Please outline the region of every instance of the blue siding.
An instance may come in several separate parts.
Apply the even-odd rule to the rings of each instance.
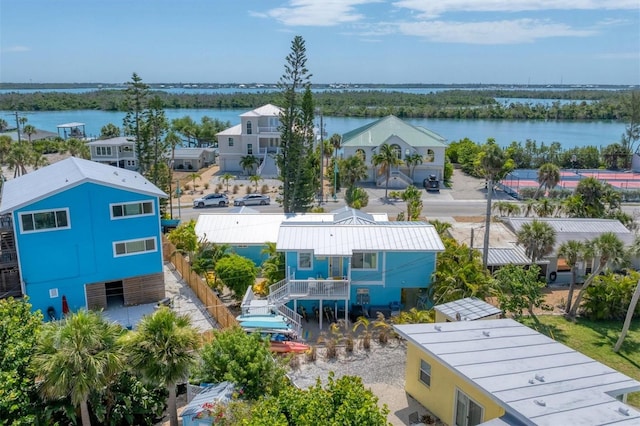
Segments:
[[[162,272],[161,240],[158,199],[150,196],[90,183],[85,183],[22,208],[14,212],[14,217],[22,278],[26,286],[26,291],[34,308],[45,312],[47,307],[53,305],[59,313],[62,295],[66,295],[71,311],[86,306],[84,285],[98,282],[111,281]],[[56,230],[21,234],[19,213],[40,210],[50,210],[68,208],[70,229]],[[152,201],[154,205],[154,215],[111,220],[110,203]],[[114,258],[113,242],[155,237],[157,250],[153,252]],[[59,293],[58,300],[49,298],[50,288],[57,288]]]
[[[233,245],[231,245],[232,250],[240,256],[247,258],[254,262],[256,266],[260,267],[264,261],[269,257],[265,254],[261,254],[262,250],[267,247],[265,245],[240,247]]]
[[[432,274],[435,269],[436,257],[435,253],[429,252],[390,252],[386,254],[385,269],[385,286],[393,288],[425,288],[430,285]]]

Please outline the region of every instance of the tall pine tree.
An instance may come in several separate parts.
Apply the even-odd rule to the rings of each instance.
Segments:
[[[310,81],[311,75],[306,67],[306,49],[304,40],[301,36],[297,36],[292,40],[291,51],[286,58],[285,71],[279,82],[279,86],[282,91],[283,103],[283,109],[280,115],[281,148],[276,160],[280,171],[280,178],[283,182],[281,196],[284,213],[307,211],[313,204],[317,171],[313,166],[313,129],[314,113],[313,100],[310,88]]]

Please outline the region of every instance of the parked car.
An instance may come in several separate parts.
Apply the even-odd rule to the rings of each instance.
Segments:
[[[260,194],[248,194],[235,200],[234,203],[235,206],[256,205],[269,205],[271,200],[269,196]]]
[[[439,182],[437,176],[433,174],[431,174],[428,179],[424,179],[423,184],[423,185],[427,192],[440,192],[439,186]]]
[[[225,194],[213,193],[200,198],[194,199],[193,206],[201,208],[207,206],[215,206],[224,207],[229,205],[229,199]]]

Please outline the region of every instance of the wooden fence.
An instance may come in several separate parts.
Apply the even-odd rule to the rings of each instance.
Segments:
[[[163,252],[165,261],[169,261],[174,265],[176,269],[201,301],[210,315],[214,318],[221,328],[228,328],[239,325],[235,317],[217,295],[198,274],[192,270],[189,263],[182,254],[177,251],[174,245],[163,236]],[[210,340],[211,333],[206,333],[205,340]]]

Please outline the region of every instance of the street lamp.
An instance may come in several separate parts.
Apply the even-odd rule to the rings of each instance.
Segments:
[[[575,162],[577,161],[577,157],[574,153],[571,157],[572,168],[574,169],[574,173],[578,174],[577,173],[577,170],[575,168]]]

